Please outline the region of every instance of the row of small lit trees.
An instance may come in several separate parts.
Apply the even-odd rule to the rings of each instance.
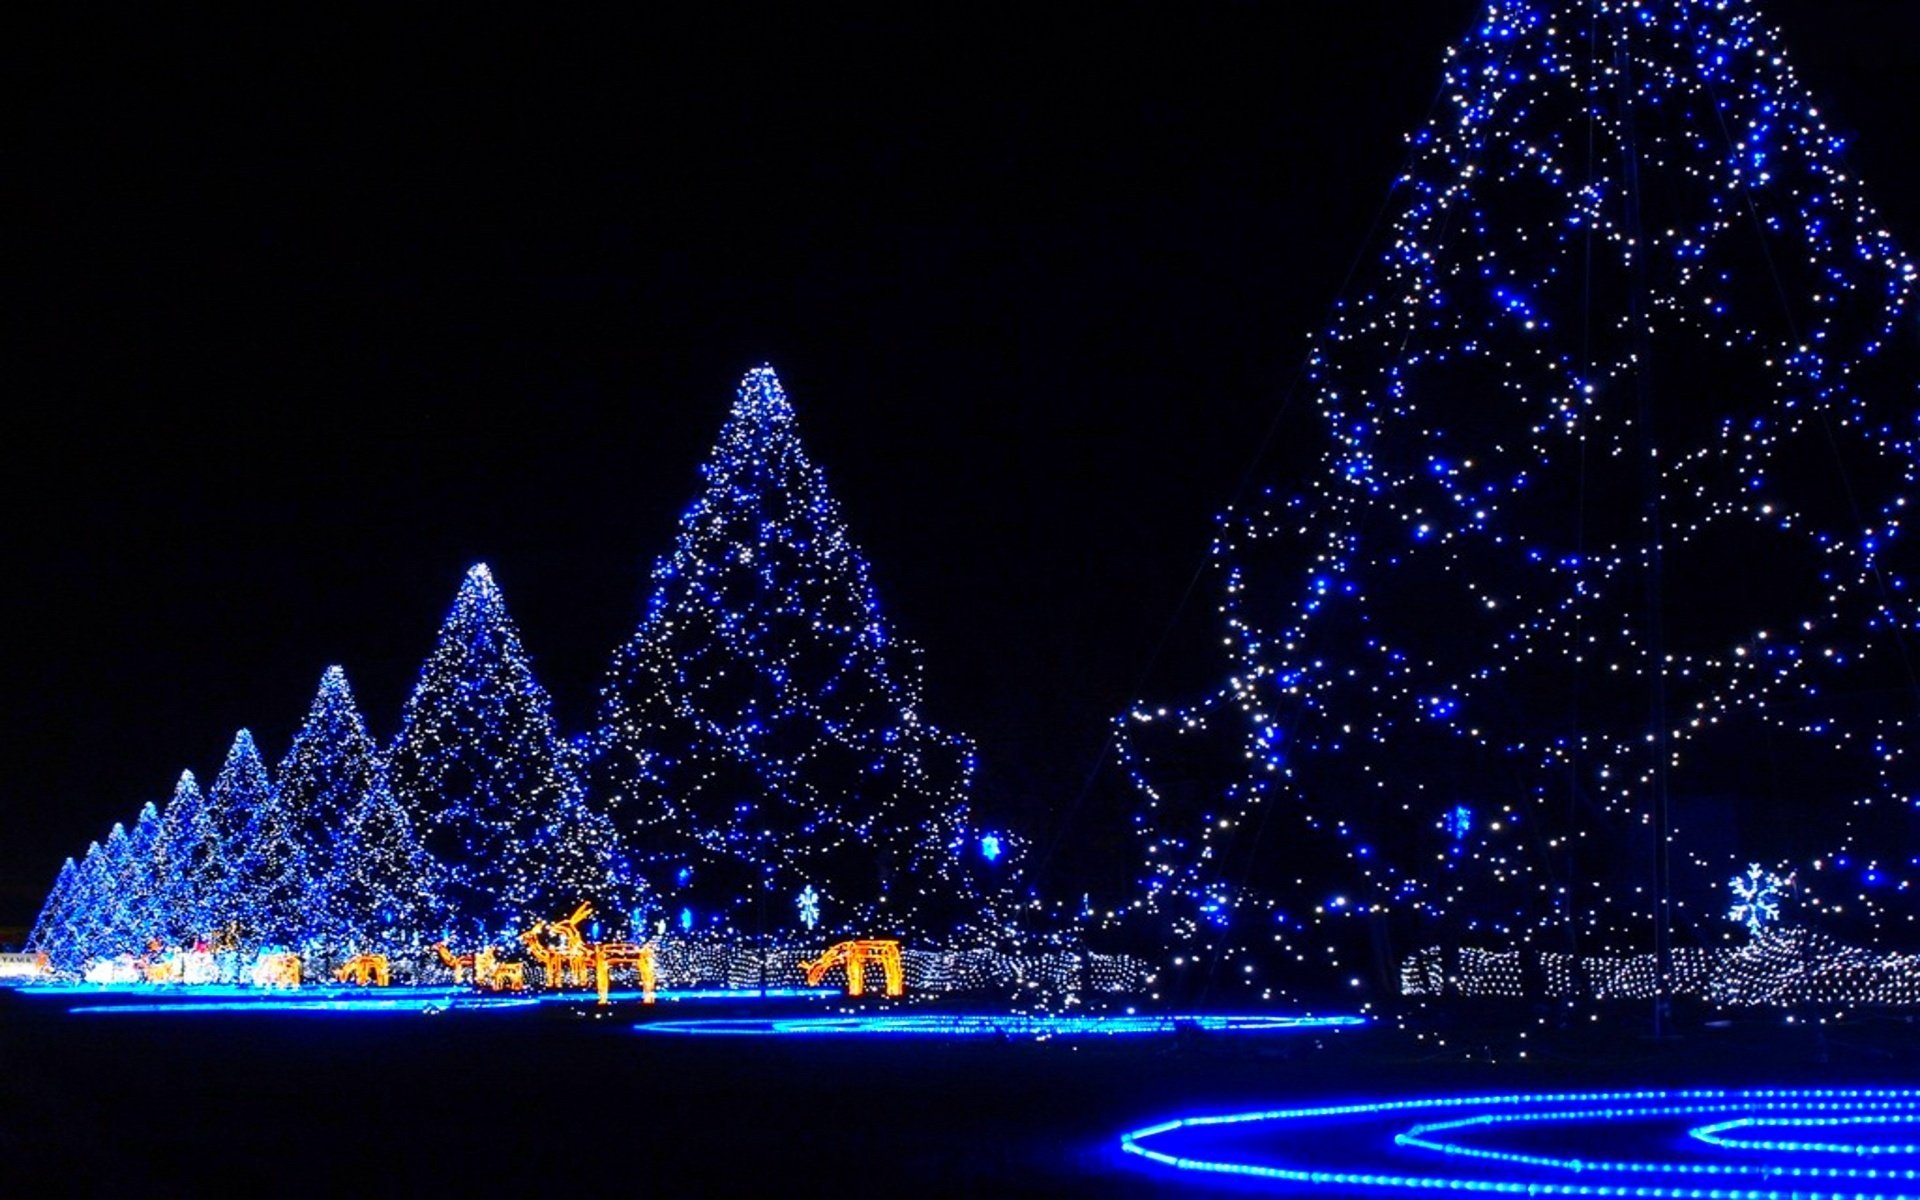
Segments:
[[[884,624],[862,559],[796,433],[792,407],[771,369],[746,376],[672,551],[655,565],[649,607],[608,671],[596,728],[577,738],[564,737],[488,567],[470,568],[402,713],[397,735],[384,747],[369,732],[340,667],[329,668],[293,745],[272,775],[244,729],[208,792],[187,771],[163,810],[153,805],[61,869],[30,939],[68,970],[93,958],[209,939],[242,951],[274,945],[341,956],[363,949],[418,951],[436,938],[496,939],[590,899],[615,928],[636,935],[657,924],[688,933],[814,940],[835,932],[880,934],[945,945],[1010,941],[1018,839],[976,828],[971,815],[972,747],[921,717],[917,657]]]
[[[183,771],[165,808],[146,803],[131,830],[118,823],[79,860],[64,863],[33,932],[32,945],[47,950],[62,969],[75,969],[88,960],[198,943],[237,951],[271,945],[309,947],[398,946],[442,914],[436,900],[441,871],[421,850],[410,819],[386,785],[384,759],[359,713],[341,668],[327,669],[311,708],[276,776],[270,775],[249,730],[240,729],[211,788],[203,792],[193,771]]]

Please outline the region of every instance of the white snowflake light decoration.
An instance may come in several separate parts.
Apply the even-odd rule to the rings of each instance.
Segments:
[[[809,882],[796,897],[799,918],[809,931],[813,930],[817,924],[820,916],[820,898]]]
[[[1745,924],[1750,935],[1758,936],[1766,925],[1779,918],[1781,893],[1793,885],[1792,875],[1782,878],[1756,864],[1750,864],[1744,876],[1736,875],[1728,883],[1737,900],[1728,913],[1728,919]]]

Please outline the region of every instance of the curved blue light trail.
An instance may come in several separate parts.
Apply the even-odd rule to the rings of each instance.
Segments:
[[[1357,1189],[1701,1200],[1774,1200],[1818,1196],[1826,1200],[1890,1200],[1920,1196],[1920,1146],[1861,1138],[1838,1140],[1825,1131],[1920,1124],[1920,1089],[1780,1088],[1537,1093],[1410,1099],[1186,1117],[1130,1131],[1120,1138],[1120,1149],[1156,1169],[1219,1175],[1341,1192]],[[1806,1136],[1763,1140],[1727,1135],[1749,1127],[1797,1131]]]

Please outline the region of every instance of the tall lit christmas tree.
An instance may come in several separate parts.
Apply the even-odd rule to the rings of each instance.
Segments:
[[[419,832],[426,850],[445,871],[444,896],[463,927],[455,931],[462,937],[512,933],[533,919],[556,919],[580,900],[592,900],[606,911],[623,911],[608,895],[615,856],[610,823],[593,819],[579,800],[567,748],[557,730],[549,696],[533,675],[532,664],[490,571],[483,563],[469,569],[404,710],[401,729],[389,754],[390,786]]]
[[[1215,545],[1228,681],[1190,707],[1142,705],[1122,721],[1124,758],[1142,794],[1143,913],[1156,917],[1196,979],[1246,979],[1259,987],[1390,979],[1396,958],[1424,943],[1582,952],[1653,950],[1722,936],[1725,880],[1749,859],[1795,863],[1815,909],[1858,944],[1919,946],[1920,821],[1915,818],[1915,550],[1903,524],[1919,466],[1911,305],[1916,269],[1891,243],[1774,33],[1747,0],[1496,0],[1446,58],[1439,110],[1412,138],[1389,235],[1313,343],[1307,378],[1325,439],[1321,465],[1302,489],[1269,489],[1223,515]]]
[[[306,903],[312,872],[300,840],[297,814],[281,803],[249,730],[239,731],[210,792],[215,818],[226,831],[231,874],[222,904],[229,923],[237,922],[242,942],[251,949],[266,946],[297,949],[324,929]]]
[[[81,859],[76,871],[63,929],[59,924],[52,927],[52,936],[58,940],[64,933],[69,960],[62,969],[79,970],[89,958],[118,952],[109,945],[108,922],[111,910],[112,882],[108,871],[106,851],[99,841],[92,841]],[[49,949],[57,953],[61,945],[57,940]]]
[[[655,563],[651,601],[637,631],[618,653],[602,693],[602,722],[596,742],[595,787],[628,832],[670,916],[688,927],[803,939],[838,933],[951,940],[980,931],[998,872],[1014,868],[984,858],[967,810],[974,755],[967,741],[936,729],[923,715],[917,652],[889,632],[861,557],[820,472],[801,447],[793,408],[772,369],[748,372],[703,472],[705,490],[684,515],[674,550]]]
[[[157,806],[150,801],[142,806],[133,829],[129,832],[120,902],[125,905],[130,944],[143,950],[153,941],[162,937],[166,921],[165,902],[160,893],[167,871],[166,864],[167,850],[163,839],[164,822]]]
[[[136,954],[145,949],[141,924],[146,895],[143,865],[135,856],[132,838],[122,823],[116,821],[97,855],[88,855],[94,861],[94,872],[89,880],[88,953],[93,956]]]
[[[74,859],[70,857],[64,861],[32,927],[26,944],[29,949],[48,953],[52,967],[63,972],[78,971],[82,966],[75,925],[82,902],[80,872]]]
[[[171,944],[190,944],[214,934],[221,925],[218,903],[226,887],[225,847],[221,844],[214,814],[192,771],[182,771],[163,816],[162,842],[165,850],[156,869],[156,892],[163,940]]]
[[[445,923],[446,909],[440,890],[442,871],[420,842],[409,817],[380,775],[347,816],[337,840],[340,854],[332,865],[328,888],[336,922],[334,934],[339,952],[414,950],[429,942]]]
[[[337,949],[349,940],[334,892],[352,851],[345,839],[348,819],[380,782],[380,748],[362,720],[343,668],[328,666],[292,744],[276,771],[273,810],[286,815],[286,830],[297,852],[288,856],[291,870],[297,870],[305,930]]]

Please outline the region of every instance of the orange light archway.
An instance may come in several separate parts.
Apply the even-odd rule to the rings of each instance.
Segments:
[[[830,947],[818,959],[802,964],[808,986],[818,986],[828,970],[837,965],[845,967],[849,997],[863,995],[865,990],[865,968],[870,965],[879,966],[885,975],[885,995],[892,997],[904,995],[904,976],[899,941],[887,939],[857,939],[840,942]]]

